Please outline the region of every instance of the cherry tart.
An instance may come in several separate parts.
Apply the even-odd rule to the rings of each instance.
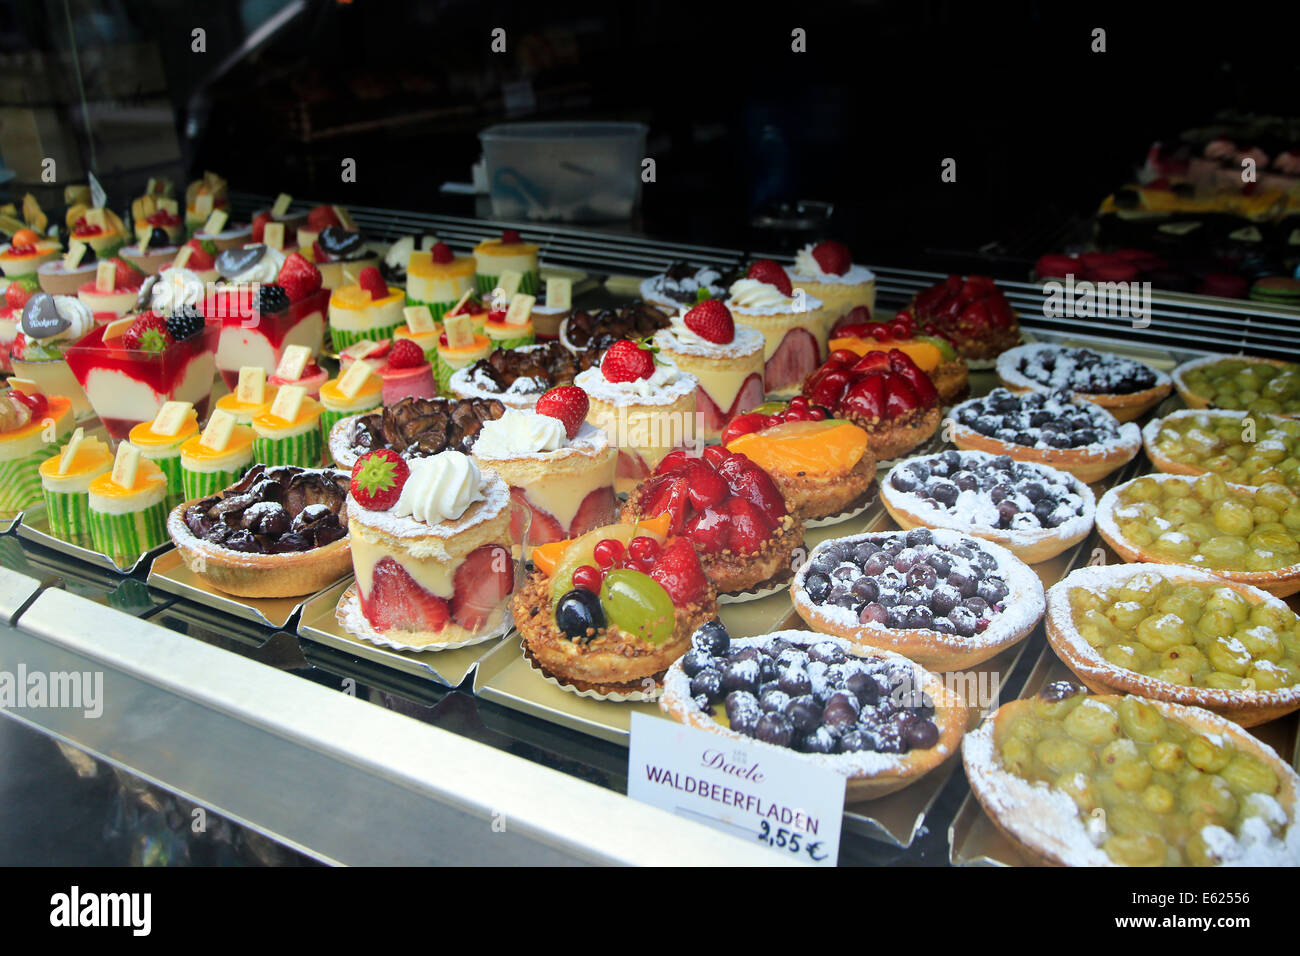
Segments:
[[[1095,496],[1087,484],[1069,474],[1049,467],[982,452],[949,450],[938,454],[913,459],[895,466],[881,484],[881,500],[889,514],[905,531],[916,527],[945,528],[962,532],[1005,547],[1021,560],[1031,564],[1048,560],[1082,541],[1092,529],[1095,512]]]
[[[860,647],[842,639],[792,629],[750,638],[731,638],[720,621],[713,620],[692,635],[691,649],[666,673],[660,707],[671,718],[746,747],[757,746],[759,755],[773,748],[799,753],[809,763],[845,776],[847,801],[877,798],[906,787],[943,763],[958,747],[968,719],[964,704],[939,678],[895,653]]]
[[[1217,474],[1192,476],[1157,474],[1144,476],[1110,488],[1098,503],[1096,523],[1100,535],[1125,561],[1173,564],[1204,569],[1223,579],[1258,587],[1283,598],[1300,590],[1300,497],[1284,486],[1271,483],[1257,488],[1229,485]]]
[[[656,696],[665,670],[689,648],[690,634],[717,614],[716,592],[705,574],[692,544],[684,538],[664,538],[662,522],[610,524],[570,541],[543,546],[532,553],[535,570],[513,600],[513,618],[528,657],[548,676],[575,692],[605,695],[636,693]]]
[[[1070,391],[1075,399],[1099,405],[1124,423],[1138,418],[1168,395],[1172,389],[1170,377],[1165,373],[1136,360],[1111,353],[1103,353],[1089,349],[1039,343],[1017,347],[1001,354],[997,361],[997,373],[1004,386],[1014,392],[1036,391],[1041,392]]]
[[[1081,567],[1047,591],[1046,635],[1059,656],[1083,683],[1096,693],[1126,693],[1206,708],[1249,727],[1300,709],[1300,618],[1281,600],[1255,587],[1227,582],[1200,570],[1152,564]]]
[[[695,548],[708,578],[720,593],[747,591],[773,579],[784,580],[793,568],[793,552],[803,544],[803,522],[789,513],[779,487],[765,471],[743,454],[730,452],[719,446],[708,446],[701,457],[692,457],[680,449],[669,453],[656,468],[651,477],[633,489],[623,510],[623,520],[632,521],[668,514],[670,534],[684,536]]]
[[[896,318],[908,313],[922,334],[942,336],[954,344],[963,358],[977,367],[985,367],[1002,352],[1017,345],[1021,339],[1016,313],[990,277],[949,275],[944,281],[918,293],[909,309],[901,310]]]
[[[1300,776],[1269,747],[1229,720],[1199,708],[1129,696],[1090,696],[1071,682],[1053,682],[1033,697],[1005,703],[962,741],[963,764],[974,795],[1000,831],[1035,863],[1070,866],[1300,865],[1300,824],[1296,823]]]
[[[1016,460],[1047,465],[1069,473],[1086,482],[1097,481],[1131,461],[1142,446],[1141,432],[1135,424],[1118,422],[1108,411],[1094,404],[1074,401],[1069,391],[1014,393],[1004,388],[995,388],[983,397],[969,400],[951,408],[944,429],[956,447],[1009,456]]]
[[[802,392],[811,403],[828,408],[835,418],[851,421],[867,432],[871,451],[878,461],[895,458],[913,449],[931,437],[937,430],[941,415],[939,395],[929,377],[900,349],[892,349],[887,352],[871,351],[861,356],[846,350],[836,350],[804,383]]]
[[[1028,636],[1045,609],[1043,587],[1036,573],[1004,548],[951,530],[918,528],[908,531],[868,533],[821,542],[796,574],[790,589],[795,609],[811,629],[839,636],[859,645],[896,651],[924,666],[944,671],[974,666]]]
[[[338,466],[350,470],[361,456],[370,451],[389,449],[408,459],[431,456],[447,450],[469,453],[484,422],[499,418],[505,413],[505,406],[500,400],[477,398],[456,400],[407,397],[377,411],[341,419],[332,428],[329,437],[330,454]]]
[[[183,503],[168,515],[168,532],[189,569],[208,585],[229,594],[253,598],[277,598],[315,593],[349,573],[352,567],[345,502],[350,478],[345,472],[327,469],[256,465],[234,484],[217,495]]]
[[[1214,472],[1231,484],[1257,486],[1272,483],[1285,485],[1293,491],[1300,491],[1300,420],[1240,411],[1185,409],[1151,421],[1143,429],[1144,448],[1153,465],[1162,472],[1195,475]]]

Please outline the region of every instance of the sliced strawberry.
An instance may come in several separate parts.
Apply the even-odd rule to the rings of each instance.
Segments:
[[[724,446],[719,445],[717,446],[709,446],[704,449],[702,456],[709,465],[716,469],[720,466],[721,463],[731,458],[735,454],[726,450]]]
[[[592,490],[584,499],[577,511],[570,526],[567,537],[572,538],[617,521],[618,502],[612,485]]]
[[[684,469],[692,459],[687,450],[678,448],[671,451],[661,460],[654,470],[655,476],[676,474]]]
[[[650,472],[643,458],[638,454],[620,448],[616,473],[617,478],[635,483],[649,476]]]
[[[739,436],[762,430],[770,426],[772,417],[762,413],[751,412],[734,418],[726,425],[721,434],[721,444],[725,446]]]
[[[641,499],[647,503],[644,509],[646,516],[653,517],[666,513],[670,516],[670,531],[675,534],[680,534],[685,526],[686,508],[689,500],[687,483],[681,476],[664,476],[667,480],[656,489],[653,496]]]
[[[686,538],[676,538],[664,548],[649,576],[665,589],[677,607],[682,607],[702,601],[708,591],[708,580],[703,571],[693,545]]]
[[[802,328],[788,330],[775,352],[765,363],[765,380],[768,391],[778,391],[798,387],[818,366],[819,347],[817,339],[809,330]]]
[[[959,320],[961,328],[977,332],[983,329],[987,329],[991,324],[991,316],[987,302],[983,300],[976,300],[965,306],[960,313]]]
[[[721,503],[730,495],[729,484],[715,470],[701,460],[694,460],[686,467],[684,475],[687,485],[687,492],[690,503],[697,512]]]
[[[521,507],[512,510],[511,519],[511,532],[513,540],[524,541],[526,533],[528,544],[532,547],[566,539],[570,536],[553,516],[535,507],[527,498],[523,490],[513,486],[510,491],[512,499]]]
[[[868,374],[850,386],[836,409],[861,421],[874,422],[879,420],[883,413],[885,401],[884,376],[880,374]]]
[[[369,593],[360,593],[363,613],[372,625],[380,631],[401,630],[440,633],[449,618],[448,602],[422,588],[399,563],[390,557],[383,557],[372,570],[372,581]]]
[[[896,349],[890,351],[888,356],[890,369],[907,380],[921,406],[928,407],[938,402],[938,393],[928,375],[923,371],[902,351]]]
[[[726,482],[733,494],[750,502],[760,510],[771,527],[775,527],[787,513],[785,501],[779,490],[769,475],[745,456],[739,455],[727,464]],[[738,459],[741,465],[736,465]]]
[[[719,554],[730,545],[730,533],[732,521],[730,514],[724,510],[708,508],[696,516],[686,527],[686,534],[699,550],[707,554]]]
[[[772,527],[761,512],[754,504],[743,498],[731,498],[727,504],[727,510],[731,519],[730,546],[733,551],[742,554],[751,554],[757,552],[769,537]]]
[[[469,554],[457,568],[453,578],[454,591],[450,607],[452,619],[467,630],[480,631],[514,588],[514,563],[508,549],[500,545],[489,544],[481,546]]]
[[[866,353],[859,358],[850,369],[853,374],[862,374],[875,371],[885,371],[890,369],[889,353],[877,350]]]
[[[883,376],[885,384],[885,414],[890,417],[898,417],[915,410],[919,407],[919,400],[916,392],[904,377],[897,375]]]
[[[842,368],[833,368],[818,376],[805,393],[815,403],[833,409],[841,400],[854,377],[850,371]]]

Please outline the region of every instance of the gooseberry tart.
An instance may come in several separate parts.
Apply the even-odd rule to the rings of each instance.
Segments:
[[[508,407],[520,409],[533,408],[541,394],[556,386],[570,385],[579,373],[597,364],[598,354],[594,349],[574,351],[561,346],[557,341],[508,349],[494,349],[487,357],[451,374],[448,385],[457,398],[497,399]]]
[[[846,638],[856,644],[896,651],[924,666],[944,671],[973,666],[1027,637],[1044,610],[1043,587],[1036,573],[1004,548],[951,530],[918,528],[908,531],[868,533],[821,542],[796,574],[791,589],[794,608],[812,629]]]
[[[846,350],[836,350],[803,384],[802,393],[810,402],[827,408],[835,418],[851,421],[867,432],[870,449],[877,460],[888,460],[907,453],[934,435],[940,422],[941,406],[939,395],[929,377],[900,349],[891,349],[887,352],[871,351],[861,356]]]
[[[693,457],[681,449],[672,452],[655,467],[654,475],[633,489],[622,512],[625,522],[669,514],[669,533],[686,537],[696,549],[706,574],[719,592],[730,594],[760,587],[766,582],[784,581],[791,572],[793,551],[803,544],[803,522],[789,514],[779,488],[765,471],[745,456],[717,446],[709,446],[701,457]]]
[[[1108,411],[1091,403],[1074,401],[1068,391],[1016,393],[997,387],[982,397],[969,400],[951,408],[944,427],[950,439],[960,449],[970,449],[1008,456],[1019,461],[1039,463],[1065,471],[1086,482],[1097,481],[1131,461],[1141,448],[1141,432],[1136,424],[1118,422]]]
[[[380,449],[393,450],[406,459],[431,456],[447,450],[469,453],[484,422],[498,418],[505,412],[505,405],[497,400],[475,399],[454,400],[409,397],[375,411],[339,419],[329,433],[329,449],[335,463],[349,471],[364,452]]]
[[[344,509],[349,475],[335,469],[308,469],[287,465],[274,466],[256,465],[235,483],[218,494],[179,505],[168,515],[168,532],[188,568],[211,587],[236,596],[256,598],[287,597],[314,593],[347,575],[351,569],[347,517]]]
[[[730,451],[744,454],[767,472],[779,488],[791,515],[811,521],[851,516],[868,502],[876,475],[876,461],[869,448],[867,431],[848,421],[829,418],[826,408],[810,404],[804,396],[796,396],[787,404],[773,403],[732,419],[721,434],[722,445]]]
[[[1300,365],[1270,359],[1240,356],[1209,356],[1181,364],[1173,371],[1173,384],[1189,408],[1215,408],[1294,417],[1300,415]]]
[[[1205,708],[1249,727],[1300,709],[1300,618],[1281,600],[1257,588],[1227,582],[1200,570],[1150,564],[1081,567],[1047,591],[1046,635],[1060,658],[1095,693],[1126,693]]]
[[[888,512],[904,531],[917,527],[948,528],[999,544],[1028,564],[1046,561],[1083,540],[1092,529],[1095,512],[1095,497],[1088,485],[1070,474],[1045,466],[981,452],[951,450],[910,460],[895,466],[881,484],[881,500]]]
[[[908,309],[900,310],[900,316],[905,312],[910,313],[922,334],[941,336],[952,342],[962,356],[975,367],[986,368],[1000,353],[1017,345],[1021,338],[1016,314],[1006,297],[990,277],[973,275],[965,278],[959,275],[949,275],[945,280],[917,294]]]
[[[1238,411],[1189,409],[1176,411],[1163,418],[1151,421],[1143,429],[1144,448],[1153,465],[1161,472],[1196,475],[1210,472],[1220,475],[1228,483],[1252,486],[1274,483],[1286,485],[1293,491],[1300,491],[1300,422],[1289,418]]]
[[[810,763],[845,776],[847,802],[884,796],[912,784],[956,752],[967,723],[967,708],[939,678],[895,653],[859,647],[843,639],[790,629],[750,638],[731,638],[720,621],[710,621],[692,636],[692,648],[668,670],[659,707],[673,719],[765,753],[768,747],[799,753]]]
[[[1069,681],[1048,684],[1036,697],[1007,702],[962,742],[963,761],[972,792],[1000,831],[1035,862],[1069,866],[1300,865],[1300,825],[1296,824],[1300,777],[1269,747],[1229,720],[1199,708],[1129,696],[1091,696]]]
[[[522,637],[526,656],[544,673],[564,687],[580,694],[657,696],[665,670],[689,648],[691,634],[717,614],[716,592],[702,569],[694,548],[686,538],[665,538],[666,521],[615,524],[597,529],[576,539],[535,549],[532,556],[535,569],[513,600],[513,620]]]
[[[1160,474],[1143,476],[1109,489],[1098,504],[1096,524],[1101,537],[1127,562],[1146,561],[1203,568],[1224,579],[1259,587],[1281,598],[1300,590],[1300,497],[1283,485],[1269,484],[1256,488],[1229,485],[1218,475],[1189,476]]]
[[[1003,353],[997,360],[997,373],[1004,386],[1014,392],[1036,391],[1041,392],[1070,391],[1075,399],[1098,404],[1124,423],[1137,418],[1160,402],[1172,389],[1170,376],[1135,359],[1089,349],[1039,343],[1015,347]]]
[[[842,349],[861,355],[871,351],[886,351],[896,348],[908,355],[932,380],[944,406],[949,405],[963,398],[969,392],[969,367],[951,341],[939,335],[920,335],[910,310],[902,310],[890,321],[873,321],[866,307],[859,306],[839,318],[831,329],[829,347],[832,352]]]

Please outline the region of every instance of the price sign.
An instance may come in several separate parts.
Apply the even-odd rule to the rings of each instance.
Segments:
[[[729,738],[650,715],[632,714],[627,795],[756,843],[786,857],[821,866],[836,866],[845,795],[845,777],[811,763],[794,752]]]

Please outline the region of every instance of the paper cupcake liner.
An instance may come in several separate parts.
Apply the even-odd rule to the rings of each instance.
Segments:
[[[344,330],[331,325],[329,329],[333,348],[336,353],[362,340],[375,341],[391,338],[396,329],[404,325],[404,321],[387,326],[381,326],[365,330]]]
[[[541,286],[539,270],[534,269],[524,273],[516,292],[536,295]],[[482,296],[489,296],[497,286],[499,281],[499,275],[492,275],[476,274],[475,279],[476,291]]]
[[[328,442],[329,433],[338,422],[344,418],[367,414],[377,410],[383,406],[378,402],[374,407],[355,411],[333,411],[327,408],[323,410],[321,417],[321,431],[323,442]]]
[[[119,563],[133,561],[141,555],[167,542],[166,517],[168,512],[165,502],[160,501],[140,511],[119,515],[104,514],[89,510],[91,535],[94,549],[108,556]]]
[[[805,520],[805,528],[816,528],[834,525],[847,521],[860,515],[868,509],[877,499],[877,489],[874,482],[864,494],[850,504],[846,509],[834,514]]]
[[[166,501],[168,506],[168,510],[185,500],[183,477],[179,453],[175,452],[165,455],[155,457],[142,450],[141,457],[146,458],[155,463],[167,478],[168,486]]]
[[[91,544],[91,518],[89,508],[89,495],[85,492],[56,492],[44,488],[44,497],[46,508],[46,520],[51,533],[58,538],[83,546]]]
[[[651,692],[642,691],[601,693],[590,689],[579,689],[570,684],[566,683],[547,673],[529,652],[526,642],[521,642],[523,657],[540,678],[568,693],[595,700],[620,703],[625,702],[652,702],[658,700],[662,693],[662,684],[658,685],[655,691]]]
[[[369,624],[362,611],[356,581],[352,582],[342,595],[336,608],[336,621],[351,635],[372,644],[394,650],[415,652],[452,650],[482,643],[502,637],[512,629],[513,623],[508,604],[502,621],[488,632],[463,641],[423,645],[405,644],[378,631]]]
[[[750,588],[739,591],[719,593],[717,600],[719,604],[737,604],[759,599],[788,590],[794,572],[787,569],[769,579],[761,582]]]
[[[443,316],[453,307],[457,304],[456,301],[435,302],[425,301],[412,297],[408,292],[406,298],[407,306],[411,307],[424,306],[428,307],[432,316],[435,321],[441,321]]]
[[[306,468],[319,468],[322,459],[324,442],[319,428],[314,428],[306,432],[282,438],[269,438],[258,435],[254,438],[252,447],[254,462],[270,466],[275,465],[293,465]]]
[[[58,443],[51,443],[28,455],[0,462],[0,514],[15,514],[41,501],[43,496],[43,489],[39,472],[39,465],[59,452]]]
[[[235,482],[242,476],[249,466],[245,465],[232,470],[209,472],[196,472],[183,469],[183,500],[189,500],[211,496],[221,491]]]
[[[494,348],[505,349],[512,349],[524,346],[532,345],[536,343],[535,332],[530,332],[523,335],[508,338],[494,339],[489,336],[489,340]]]

